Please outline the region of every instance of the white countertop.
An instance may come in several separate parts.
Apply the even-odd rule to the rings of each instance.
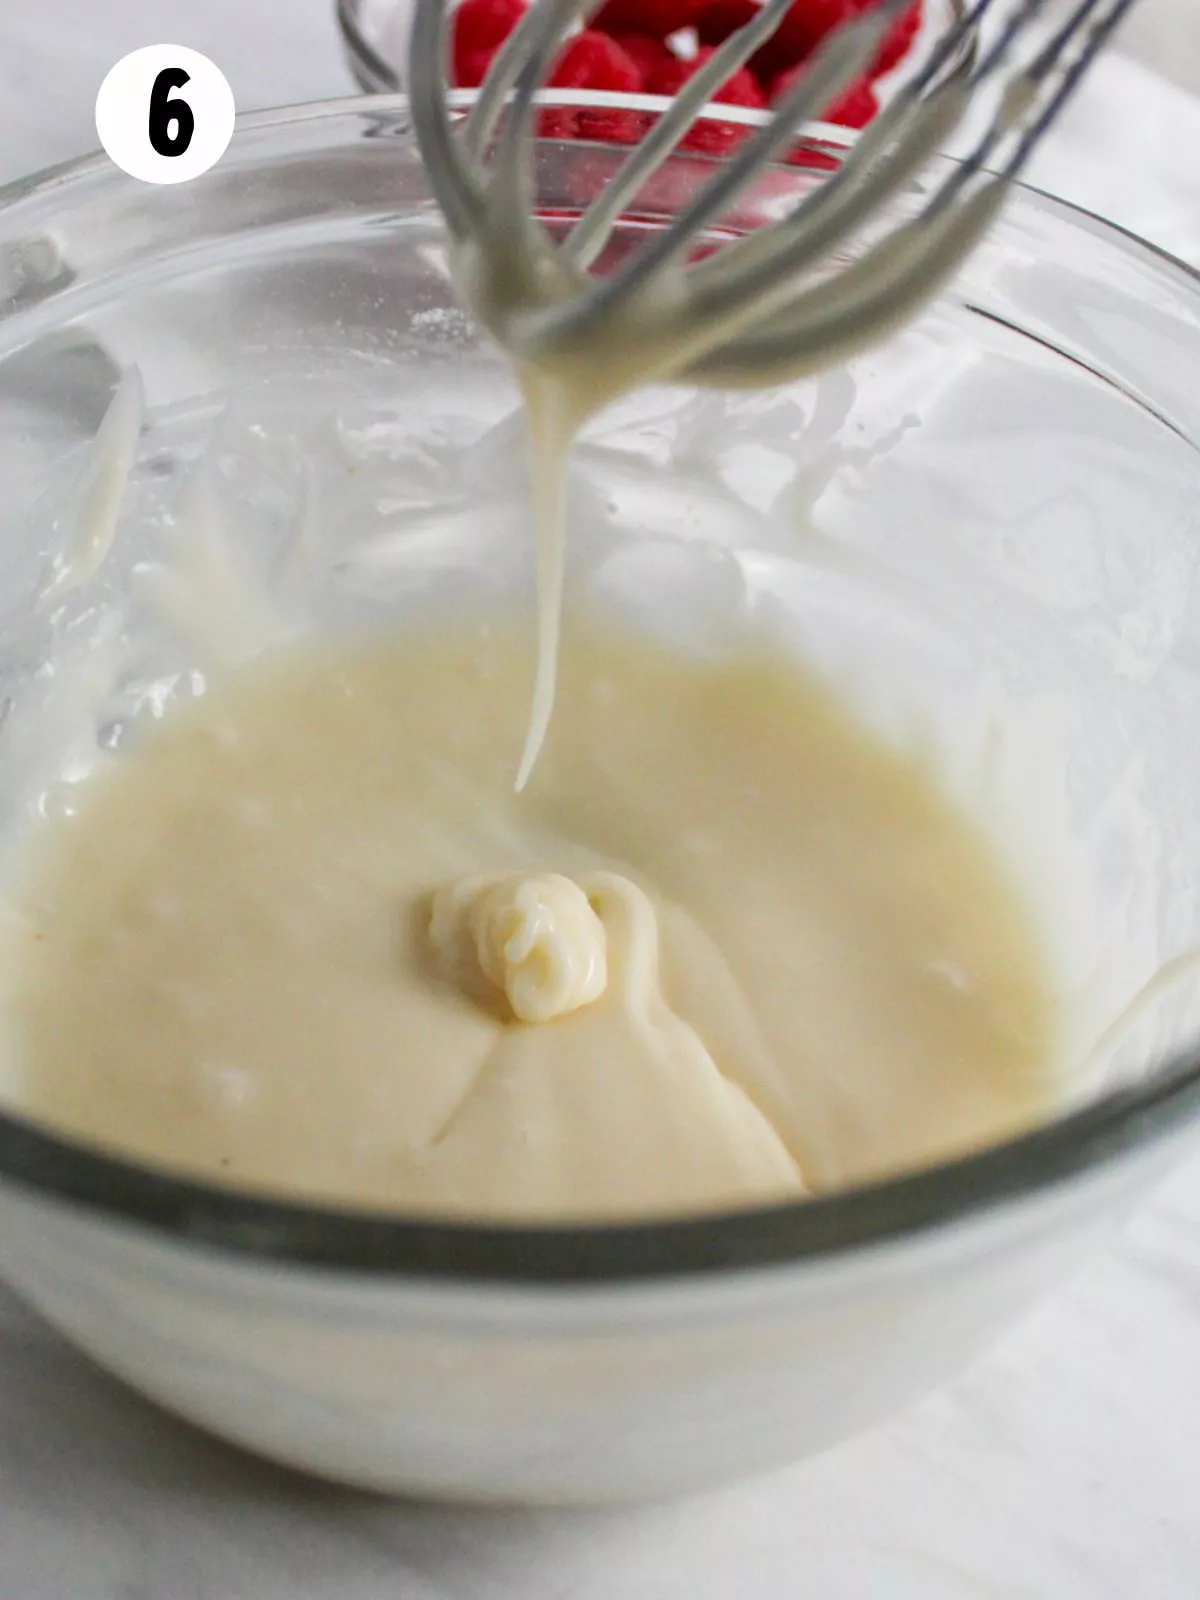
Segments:
[[[1200,1586],[1200,1159],[1152,1198],[1125,1236],[972,1374],[877,1433],[770,1478],[688,1502],[612,1513],[499,1513],[399,1505],[318,1486],[240,1456],[161,1415],[97,1372],[0,1289],[0,1600],[732,1600],[1196,1600]],[[122,53],[145,43],[176,42],[204,50],[225,69],[242,109],[348,92],[328,0],[12,0],[0,18],[0,182],[93,147],[92,106],[101,76]],[[1200,267],[1200,103],[1116,57],[1096,74],[1036,173],[1037,181],[1133,228]]]

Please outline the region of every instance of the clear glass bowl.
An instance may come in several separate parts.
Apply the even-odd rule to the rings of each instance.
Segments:
[[[15,1089],[0,1120],[0,1267],[37,1307],[98,1360],[167,1406],[262,1453],[354,1484],[479,1499],[589,1502],[687,1489],[810,1452],[871,1423],[947,1378],[1070,1271],[1180,1148],[1200,1106],[1195,1004],[1157,1008],[1046,1127],[964,1159],[860,1190],[740,1215],[644,1226],[535,1229],[453,1225],[287,1204],[185,1181],[55,1137],[23,1117]],[[673,627],[730,592],[801,631],[805,647],[887,726],[919,703],[987,745],[987,704],[1059,709],[1060,818],[1091,870],[1092,910],[1075,928],[1081,971],[1120,947],[1108,984],[1112,1011],[1162,959],[1200,943],[1198,494],[1200,290],[1192,274],[1149,248],[1046,197],[1023,190],[957,285],[891,344],[813,382],[734,397],[652,391],[605,418],[576,461],[582,504],[603,509],[583,551]],[[99,159],[57,170],[0,193],[0,464],[5,484],[0,601],[0,837],[12,841],[26,817],[30,730],[47,730],[61,661],[100,647],[104,616],[158,548],[201,461],[250,548],[273,560],[302,523],[324,555],[319,613],[327,625],[391,624],[442,599],[529,596],[515,397],[504,366],[457,311],[402,101],[362,100],[245,118],[222,164],[185,188],[142,188]],[[32,600],[68,535],[70,494],[121,368],[140,365],[148,404],[115,550],[93,583],[51,619]],[[192,682],[173,642],[146,636],[95,739],[118,749],[124,730]],[[542,144],[540,202],[559,214],[580,208],[622,155],[601,146]],[[709,157],[678,156],[624,234],[654,229],[711,168]],[[790,167],[768,174],[727,225],[751,228],[822,175]],[[405,490],[429,440],[462,450],[463,474],[417,505]],[[1046,855],[1025,874],[1055,910],[1061,863]],[[1053,756],[1031,762],[1008,796],[1018,812]]]

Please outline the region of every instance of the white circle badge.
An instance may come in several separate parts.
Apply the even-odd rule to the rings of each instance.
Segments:
[[[143,47],[125,56],[112,67],[100,87],[95,106],[96,127],[101,144],[113,161],[130,176],[153,184],[173,184],[191,180],[211,168],[226,150],[234,129],[235,107],[232,91],[223,73],[208,57],[187,47],[163,44]]]

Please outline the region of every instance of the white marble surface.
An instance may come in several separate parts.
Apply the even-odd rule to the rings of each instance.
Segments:
[[[486,1513],[397,1505],[314,1485],[239,1456],[160,1415],[90,1367],[0,1289],[0,1597],[5,1600],[727,1600],[1195,1600],[1200,1590],[1200,1164],[1195,1160],[1150,1201],[1124,1237],[977,1370],[886,1429],[772,1478],[681,1504],[602,1514]],[[103,71],[125,50],[166,39],[203,49],[223,64],[243,108],[343,93],[348,88],[327,0],[12,0],[0,10],[0,182],[92,146],[91,105]],[[1040,166],[1038,179],[1200,264],[1200,103],[1116,58],[1096,77]]]

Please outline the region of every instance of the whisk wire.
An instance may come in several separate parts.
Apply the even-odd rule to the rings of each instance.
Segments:
[[[703,264],[694,275],[701,306],[709,313],[736,294],[759,295],[777,276],[789,278],[841,243],[924,164],[962,119],[970,101],[1003,66],[1024,28],[1046,0],[1024,0],[965,83],[937,82],[942,63],[936,51],[924,73],[884,111],[833,175],[775,226],[744,237]],[[941,190],[929,200],[930,212],[943,209],[980,170],[1006,125],[1003,115],[992,122],[967,160],[952,170]],[[990,0],[981,0],[970,19],[977,23],[989,8]],[[1043,69],[1041,57],[1030,72]],[[1098,0],[1082,0],[1089,7]]]
[[[535,99],[565,30],[591,0],[538,0],[530,9],[534,20],[534,29],[525,59],[519,65],[508,115],[500,134],[495,169],[497,174],[491,204],[496,213],[519,222],[525,232],[533,220],[532,136],[535,112]]]
[[[410,71],[410,104],[414,127],[430,183],[451,234],[460,239],[470,234],[483,214],[483,195],[477,179],[465,169],[444,93],[448,52],[444,26],[445,0],[420,0],[415,12],[410,39],[410,60],[415,70]]]
[[[793,0],[766,0],[756,17],[732,35],[682,86],[668,110],[657,120],[611,182],[596,199],[564,243],[570,258],[587,265],[599,253],[620,215],[648,179],[670,154],[723,84],[775,33]],[[886,9],[889,15],[907,0],[889,0]]]
[[[992,7],[995,0],[978,0],[932,49],[928,60],[911,82],[903,87],[858,138],[851,159],[846,159],[786,217],[771,228],[763,228],[745,236],[693,269],[698,293],[710,279],[772,259],[780,242],[800,228],[812,228],[814,241],[820,232],[824,249],[833,246],[841,236],[841,227],[823,226],[825,214],[835,209],[839,225],[849,191],[857,191],[864,209],[886,198],[893,183],[911,175],[951,132],[965,109],[963,99],[950,91],[963,87],[958,80],[942,76]]]
[[[998,112],[973,149],[949,175],[940,193],[931,198],[931,208],[942,209],[981,173],[1008,180],[1016,176],[1065,105],[1106,40],[1131,5],[1133,0],[1081,0],[1031,61],[1009,80]],[[972,81],[975,88],[989,79],[1005,62],[1005,56],[1020,35],[1009,29],[982,61]],[[1045,0],[1025,0],[1020,13],[1026,24],[1045,9]]]
[[[601,318],[615,314],[656,274],[690,251],[698,234],[726,213],[740,191],[794,136],[794,128],[812,118],[842,92],[862,72],[877,50],[883,33],[877,16],[873,14],[844,28],[824,44],[804,78],[784,97],[771,120],[749,136],[736,155],[721,167],[686,207],[623,269],[593,285],[587,296],[554,308],[529,323],[529,334],[547,346],[584,336]]]
[[[1117,0],[1097,23],[1079,54],[1069,66],[1059,86],[1039,116],[1026,131],[1008,169],[1010,176],[1016,176],[1024,168],[1039,142],[1065,107],[1093,62],[1132,7],[1134,0]]]
[[[766,0],[759,14],[703,63],[562,242],[555,243],[534,216],[532,150],[538,91],[563,36],[595,0],[536,0],[494,61],[460,136],[450,119],[443,91],[446,0],[418,0],[411,45],[411,101],[417,138],[452,235],[462,240],[486,230],[493,242],[510,230],[507,271],[522,248],[553,265],[558,293],[518,307],[498,336],[525,357],[582,348],[608,319],[633,316],[645,305],[661,339],[674,344],[680,374],[702,381],[749,381],[748,373],[788,375],[841,356],[899,323],[958,267],[996,214],[1011,180],[1021,170],[1134,0],[1076,0],[1070,13],[1031,56],[1023,47],[1049,9],[1049,0],[1015,0],[969,71],[959,70],[964,48],[1002,8],[1004,0],[975,0],[827,177],[789,213],[664,279],[778,153],[869,66],[905,0],[883,0],[827,37],[765,124],[753,131],[672,221],[616,272],[598,279],[587,274],[620,218],[717,90],[779,26],[790,0]],[[995,108],[965,160],[943,167],[906,220],[853,247],[893,200],[911,186],[975,101],[995,94]],[[483,163],[507,102],[509,109],[486,170]],[[831,258],[848,246],[846,262]]]
[[[688,370],[687,375],[707,381],[769,366],[779,374],[805,371],[822,327],[834,342],[831,304],[842,292],[857,324],[859,344],[875,339],[907,316],[917,303],[953,275],[999,209],[1009,183],[1068,100],[1073,89],[1134,0],[1082,0],[1068,20],[1028,66],[1008,83],[1001,112],[966,160],[955,164],[918,213],[863,259],[886,267],[878,278],[860,271],[861,261],[842,270],[835,283],[793,293],[789,316],[786,297],[759,301],[758,321],[775,311],[769,330],[730,342]],[[783,253],[759,264],[761,281],[787,283],[799,267],[819,254],[802,235],[802,252]],[[983,165],[999,139],[1015,132],[1016,144],[1005,163],[991,171]],[[1000,67],[1004,55],[993,50],[982,63],[971,83],[973,88]],[[732,300],[751,293],[753,287],[744,277],[728,287]],[[813,241],[832,247],[828,229],[815,228]],[[896,240],[913,242],[912,250],[892,248]],[[973,179],[980,180],[967,199],[961,198]],[[1037,94],[1048,83],[1052,85],[1048,98]],[[868,195],[868,211],[879,194]]]
[[[487,72],[475,102],[467,116],[463,133],[464,146],[471,157],[481,157],[499,122],[505,102],[527,63],[533,58],[544,61],[547,39],[551,46],[586,11],[594,4],[594,0],[573,0],[566,6],[555,5],[553,0],[537,0],[528,7],[517,26],[504,42]]]

